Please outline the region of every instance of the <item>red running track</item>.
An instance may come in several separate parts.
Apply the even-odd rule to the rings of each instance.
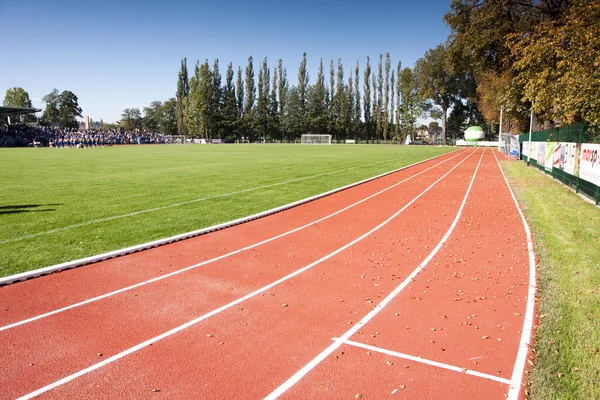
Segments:
[[[522,334],[528,304],[530,268],[526,231],[492,150],[467,150],[447,155],[281,213],[185,241],[0,288],[0,398],[34,397],[61,398],[262,398],[266,397],[371,398],[501,398],[518,396],[522,370],[516,354],[524,348]]]

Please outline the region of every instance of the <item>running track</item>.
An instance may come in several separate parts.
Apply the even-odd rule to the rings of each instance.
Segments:
[[[169,245],[0,288],[0,398],[8,398],[250,398],[324,398],[501,399],[522,397],[521,383],[533,313],[534,263],[528,229],[501,171],[495,150],[468,149],[450,154],[297,207],[261,219]]]

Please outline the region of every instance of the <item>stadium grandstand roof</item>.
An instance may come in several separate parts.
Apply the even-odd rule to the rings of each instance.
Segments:
[[[29,114],[39,112],[42,110],[40,109],[34,108],[12,107],[8,107],[0,106],[0,116],[8,116],[24,114]]]

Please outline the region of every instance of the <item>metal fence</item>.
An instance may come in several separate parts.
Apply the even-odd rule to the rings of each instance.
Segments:
[[[529,134],[521,134],[519,139],[521,150],[521,160],[529,162],[533,166],[556,179],[566,185],[572,188],[578,193],[583,193],[592,199],[597,206],[600,202],[600,186],[579,177],[579,171],[574,175],[566,172],[561,168],[553,167],[550,171],[544,164],[544,160],[538,165],[537,157],[529,161],[529,157],[523,154],[523,143],[529,141]],[[573,125],[533,132],[531,138],[531,142],[544,142],[583,143],[600,143],[600,127],[587,127],[582,123]],[[533,150],[529,149],[530,155]]]

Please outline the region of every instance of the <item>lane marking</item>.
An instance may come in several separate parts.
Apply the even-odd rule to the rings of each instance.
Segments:
[[[439,362],[390,350],[365,344],[349,340],[342,340],[338,338],[333,338],[332,340],[337,341],[341,340],[344,344],[362,348],[391,356],[405,359],[428,365],[437,367],[486,379],[510,385],[511,381],[505,378],[500,377],[484,373]]]
[[[436,246],[423,262],[398,286],[353,327],[347,331],[337,340],[319,354],[266,397],[265,400],[273,400],[279,397],[299,381],[322,361],[336,350],[347,340],[373,318],[390,302],[420,273],[431,260],[447,240],[457,224],[459,220],[465,205],[481,163],[485,150],[483,150],[476,168],[457,214],[453,222],[447,232]]]
[[[87,257],[20,273],[0,278],[0,286],[18,282],[40,276],[78,267],[84,265],[114,258],[190,238],[195,237],[271,215],[293,208],[360,185],[410,168],[447,155],[451,153],[447,153],[413,163],[394,170],[388,171],[379,175],[370,177],[338,188],[287,204],[234,220],[165,238],[160,239]],[[460,150],[454,155],[448,159],[451,159],[466,151]]]
[[[174,328],[160,335],[147,340],[131,348],[110,357],[103,361],[90,366],[23,396],[18,399],[30,399],[46,392],[102,367],[146,347],[196,324],[206,319],[230,308],[268,290],[277,285],[294,277],[350,247],[378,230],[394,219],[402,212],[408,208],[438,183],[469,158],[477,151],[472,152],[408,203],[390,217],[366,233],[331,253],[308,265],[266,286],[199,317],[184,324]]]
[[[0,245],[20,241],[37,237],[44,235],[56,233],[104,222],[131,217],[138,215],[167,209],[186,205],[204,201],[233,196],[254,191],[285,185],[291,183],[298,182],[315,178],[349,171],[354,169],[361,168],[398,160],[404,157],[399,157],[386,160],[347,168],[295,179],[275,183],[242,190],[228,193],[198,198],[182,202],[137,211],[129,213],[91,220],[84,222],[70,225],[63,227],[35,233],[11,239],[0,240]],[[416,156],[417,154],[411,155]]]
[[[516,208],[520,216],[526,233],[528,254],[529,254],[529,283],[525,315],[521,337],[510,386],[507,396],[507,400],[518,400],[521,389],[521,383],[525,368],[526,360],[529,349],[533,324],[536,289],[536,269],[535,256],[530,228],[504,172],[495,153],[494,154],[497,165],[501,172],[507,187],[510,193]]]
[[[141,287],[200,267],[223,259],[257,247],[299,231],[333,217],[355,206],[367,201],[420,175],[460,155],[459,153],[405,179],[350,205],[317,220],[278,235],[254,244],[245,247],[199,263],[135,284],[119,289],[76,303],[32,317],[0,327],[0,332],[22,325],[44,318],[69,310],[107,298],[115,295]]]

